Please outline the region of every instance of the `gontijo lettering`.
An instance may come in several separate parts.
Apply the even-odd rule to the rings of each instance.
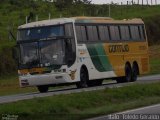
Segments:
[[[109,45],[109,53],[122,52],[129,52],[129,47],[126,43],[126,45]]]

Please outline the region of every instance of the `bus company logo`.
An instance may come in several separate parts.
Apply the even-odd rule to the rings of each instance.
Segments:
[[[109,53],[122,52],[129,52],[129,47],[126,43],[126,45],[109,45]]]
[[[72,80],[76,79],[75,78],[75,75],[77,70],[73,71],[72,70],[70,74],[69,74]]]

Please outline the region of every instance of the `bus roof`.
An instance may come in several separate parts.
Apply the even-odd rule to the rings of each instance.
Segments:
[[[116,20],[112,18],[108,17],[72,17],[74,18],[76,23],[103,23],[118,24],[143,24],[145,23],[141,20],[143,19],[138,18],[130,19]]]
[[[137,18],[133,19],[115,20],[109,17],[89,17],[81,16],[83,17],[78,17],[64,18],[60,18],[48,20],[38,21],[25,24],[18,27],[18,29],[32,28],[36,27],[40,27],[54,25],[59,25],[61,24],[73,22],[78,23],[100,23],[104,24],[102,23],[117,24],[144,24],[144,21],[143,23],[142,19]]]
[[[22,25],[17,28],[19,29],[32,28],[36,27],[40,27],[53,25],[57,25],[67,23],[73,22],[73,19],[69,18],[56,18],[58,19],[54,19],[39,21],[33,22]]]

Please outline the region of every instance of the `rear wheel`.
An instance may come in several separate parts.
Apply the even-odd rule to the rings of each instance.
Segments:
[[[43,93],[48,92],[48,86],[37,86],[38,89],[40,93]]]
[[[120,77],[116,78],[117,83],[124,83],[125,81],[125,77]]]
[[[80,82],[76,83],[78,89],[79,88],[84,88],[88,87],[87,84],[89,78],[88,77],[88,72],[83,66],[80,71]]]
[[[119,83],[130,82],[132,78],[132,71],[131,67],[129,63],[128,62],[125,66],[125,76],[124,77],[120,77],[116,78],[117,83]]]
[[[125,82],[130,82],[132,78],[132,70],[130,64],[126,64],[125,69]]]
[[[131,82],[133,82],[137,80],[137,77],[139,73],[138,65],[137,64],[133,64],[132,69],[132,77]]]

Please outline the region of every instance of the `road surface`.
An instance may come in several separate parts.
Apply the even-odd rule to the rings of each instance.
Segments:
[[[64,88],[56,89],[50,91],[46,93],[41,93],[37,92],[31,93],[21,94],[5,96],[1,96],[0,99],[0,104],[6,103],[17,102],[15,101],[26,100],[36,98],[51,96],[62,94],[79,93],[79,92],[88,91],[100,90],[108,88],[122,87],[125,86],[132,84],[139,83],[148,83],[160,81],[160,75],[153,75],[151,76],[139,77],[137,81],[133,83],[125,83],[117,84],[114,80],[113,82],[105,83],[101,86],[92,87],[80,89],[78,89],[74,86]]]

